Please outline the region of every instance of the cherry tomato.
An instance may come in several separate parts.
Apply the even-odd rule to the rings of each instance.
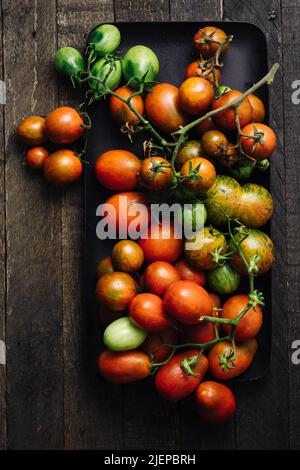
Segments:
[[[99,279],[104,275],[110,273],[111,273],[114,271],[111,258],[110,256],[107,256],[98,263],[96,267],[96,274],[98,279]]]
[[[46,180],[52,184],[56,186],[65,186],[74,182],[81,176],[83,170],[81,161],[79,157],[72,151],[67,149],[63,149],[55,152],[50,155],[45,162],[43,169]]]
[[[238,341],[246,341],[256,336],[260,330],[263,322],[263,316],[261,307],[258,304],[255,309],[251,307],[248,311],[239,322],[236,329],[235,334],[235,339]],[[221,317],[227,319],[234,319],[239,316],[241,312],[245,309],[248,303],[249,299],[247,295],[242,294],[238,294],[231,297],[224,303],[223,308],[221,312]],[[229,334],[231,329],[230,325],[223,324],[222,327],[225,333]]]
[[[263,160],[270,157],[274,151],[276,147],[276,136],[273,130],[269,127],[264,124],[258,123],[252,123],[242,128],[242,134],[249,136],[258,137],[257,142],[254,138],[241,136],[241,143],[243,151],[256,160]]]
[[[219,157],[224,151],[228,145],[228,140],[226,136],[221,132],[217,130],[211,130],[204,133],[201,139],[201,143],[204,155],[208,157]]]
[[[172,351],[171,345],[177,345],[178,337],[178,331],[174,328],[170,328],[170,329],[162,331],[158,333],[150,333],[140,348],[151,357],[153,357],[153,362],[159,363],[163,361],[168,358]]]
[[[161,225],[157,223],[148,227],[144,234],[148,238],[143,238],[143,236],[139,239],[139,243],[144,253],[145,261],[147,265],[156,261],[164,261],[169,263],[173,263],[179,259],[183,252],[183,240],[179,238],[175,238],[174,227],[171,225],[165,223]]]
[[[27,145],[31,146],[35,146],[43,144],[47,141],[47,137],[45,131],[45,119],[39,116],[29,116],[23,120],[19,125],[17,131],[19,136],[23,142]]]
[[[81,53],[76,49],[72,47],[63,47],[58,49],[54,57],[54,65],[58,73],[59,73],[70,80],[73,79],[73,80],[77,78],[80,72],[84,72],[85,66],[83,57]]]
[[[179,89],[179,101],[180,105],[184,112],[193,115],[202,115],[206,111],[207,111],[211,104],[214,96],[214,88],[212,84],[207,80],[203,78],[197,77],[192,77],[185,80],[181,85]]]
[[[175,163],[176,167],[177,170],[181,170],[180,169],[184,163],[185,163],[193,158],[201,157],[202,155],[202,149],[200,141],[192,140],[190,141],[186,141],[179,150],[177,154]]]
[[[187,241],[185,245],[185,255],[189,264],[197,269],[212,269],[217,265],[213,260],[212,255],[216,250],[220,250],[220,254],[224,254],[226,252],[227,246],[226,240],[223,234],[214,228],[212,227],[204,227],[204,230],[200,230],[193,241]]]
[[[173,171],[171,166],[169,162],[164,158],[157,156],[153,156],[143,160],[140,172],[140,183],[148,189],[150,190],[159,191],[168,187],[172,184],[173,175]]]
[[[212,67],[207,67],[209,68],[204,67],[199,61],[195,61],[193,62],[187,66],[185,73],[185,77],[186,79],[192,77],[201,77],[206,79],[212,83],[213,85],[214,83],[214,75],[212,71]],[[218,83],[219,85],[221,81],[221,74],[219,69],[215,69],[215,76]]]
[[[205,285],[206,277],[204,272],[195,268],[191,267],[184,258],[175,263],[175,267],[179,275],[181,280],[187,280],[195,282],[200,285],[203,286]]]
[[[188,375],[183,368],[183,365],[190,360],[196,360],[198,355],[199,351],[195,350],[189,350],[175,355],[171,360],[159,369],[155,377],[155,384],[158,392],[166,399],[172,401],[178,401],[185,398],[192,393],[200,383],[208,369],[208,362],[205,356],[203,354],[196,365],[189,367],[194,375]]]
[[[125,312],[124,311],[116,312],[109,309],[103,305],[99,305],[99,311],[98,311],[100,323],[105,327],[106,327],[116,320],[123,316],[125,316]]]
[[[185,163],[180,170],[180,174],[183,179],[184,177],[183,183],[185,187],[192,191],[196,193],[202,193],[209,189],[214,183],[216,179],[216,173],[214,165],[208,160],[204,158],[193,158]]]
[[[99,302],[105,306],[113,311],[121,311],[126,309],[129,305],[132,300],[137,294],[137,286],[133,278],[129,274],[121,272],[114,272],[103,275],[98,281],[96,287],[96,297]]]
[[[207,283],[210,289],[211,289],[219,294],[230,294],[237,290],[239,286],[240,282],[240,274],[227,262],[223,264],[218,266],[213,269],[209,270],[207,274]]]
[[[103,336],[103,342],[105,346],[111,350],[116,351],[123,351],[135,349],[143,343],[147,336],[147,332],[143,330],[133,323],[131,319],[127,316],[125,316],[116,320],[106,327]]]
[[[223,384],[212,381],[205,381],[200,384],[195,393],[196,403],[196,409],[201,419],[210,424],[223,424],[231,420],[234,415],[236,407],[236,400],[230,388]]]
[[[213,322],[204,322],[204,321],[196,325],[182,325],[182,329],[184,340],[184,342],[195,343],[204,343],[212,341],[216,338],[214,326]],[[219,316],[219,312],[213,311],[210,316],[217,317]],[[217,329],[220,329],[217,323]]]
[[[220,297],[216,294],[212,292],[208,292],[208,293],[210,297],[212,302],[213,308],[220,309],[222,307],[222,303]]]
[[[227,37],[226,33],[222,30],[214,26],[206,26],[208,27],[201,28],[195,35],[193,40],[195,52],[202,55],[203,58],[208,59],[214,56],[219,46],[222,42],[226,41]],[[220,57],[223,57],[226,52],[227,52],[229,47],[229,42],[221,49]],[[206,37],[211,41],[216,41],[214,42],[205,41]]]
[[[140,351],[133,351],[115,352],[107,350],[101,353],[98,360],[98,366],[100,374],[107,380],[114,383],[128,383],[144,379],[150,375],[150,359],[148,355]]]
[[[164,295],[164,304],[167,312],[181,323],[195,325],[201,322],[200,318],[203,316],[211,315],[212,311],[212,302],[206,290],[198,284],[192,281],[184,280],[180,280],[169,286]]]
[[[218,113],[214,117],[216,124],[226,130],[236,130],[236,124],[234,110],[233,108],[229,108],[225,110]],[[244,98],[237,108],[237,112],[240,122],[241,127],[243,127],[250,123],[252,118],[252,107],[248,98]],[[231,90],[215,100],[213,103],[212,108],[214,110],[218,109],[223,106],[232,104],[231,103],[238,98],[243,94],[239,91],[235,90]]]
[[[123,125],[127,122],[131,124],[138,122],[139,118],[131,111],[127,104],[123,102],[115,96],[111,96],[109,103],[109,110],[112,117],[119,125]],[[139,95],[135,95],[131,100],[131,104],[136,111],[142,115],[144,112],[144,103],[142,97]],[[115,93],[127,100],[134,92],[131,88],[126,86],[123,86],[114,91]]]
[[[125,150],[110,150],[100,155],[96,160],[94,170],[97,178],[101,185],[108,189],[118,191],[127,191],[135,189],[138,183],[138,176],[141,166],[141,162],[137,156],[130,152]]]
[[[103,84],[105,80],[105,85],[109,88],[113,90],[117,89],[119,87],[122,77],[122,67],[120,59],[116,59],[114,63],[113,67],[111,67],[111,63],[107,59],[103,57],[98,60],[92,64],[90,71],[91,75],[95,78],[89,80],[89,87],[93,92],[100,93],[106,88]]]
[[[132,321],[136,325],[144,330],[152,332],[159,332],[165,330],[169,328],[174,324],[174,320],[167,315],[164,306],[162,299],[156,295],[151,293],[143,293],[138,295],[134,298],[130,304],[129,310],[129,314]]]
[[[212,117],[208,117],[200,123],[195,126],[194,126],[193,130],[196,137],[201,138],[205,132],[216,129],[217,127],[215,122]]]
[[[144,261],[144,257],[143,252],[140,246],[136,242],[129,240],[121,240],[114,245],[112,253],[112,262],[114,270],[129,273],[133,273],[140,270],[142,266]]]
[[[115,25],[107,24],[103,24],[96,27],[90,34],[88,38],[88,48],[93,51],[95,56],[104,57],[109,54],[113,54],[118,48],[120,44],[121,39],[121,35],[119,29]]]
[[[141,45],[137,45],[130,48],[125,54],[122,59],[122,68],[124,77],[127,82],[132,78],[143,79],[147,81],[155,81],[159,70],[159,62],[157,57],[155,53],[149,48],[145,46]]]
[[[50,113],[47,117],[45,123],[45,130],[46,134],[50,141],[59,144],[69,144],[74,142],[78,140],[81,136],[84,131],[84,122],[82,118],[78,112],[74,108],[68,107],[60,107]]]
[[[253,110],[251,122],[253,122],[260,123],[264,121],[265,115],[265,109],[264,104],[260,98],[255,95],[251,94],[249,95],[248,96],[248,100],[249,100]]]
[[[44,147],[31,147],[26,153],[26,164],[31,168],[35,170],[39,170],[43,168],[46,160],[48,158],[50,154],[46,148]]]
[[[137,205],[141,205],[147,207],[148,202],[146,196],[140,192],[131,191],[127,192],[122,192],[113,195],[106,200],[105,203],[110,205],[115,210],[110,213],[110,211],[106,219],[108,224],[116,228],[117,232],[121,228],[125,228],[125,230],[128,230],[132,224],[137,225],[137,229],[143,230],[144,228],[148,227],[148,211],[145,220],[139,217],[140,213],[133,214],[131,211],[132,208]]]
[[[173,283],[180,280],[179,274],[173,265],[167,262],[161,261],[156,261],[148,266],[144,273],[144,289],[148,292],[155,294],[161,297],[163,296],[167,288]]]

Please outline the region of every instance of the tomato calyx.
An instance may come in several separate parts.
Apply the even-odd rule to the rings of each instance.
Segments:
[[[198,375],[194,373],[191,367],[196,366],[200,360],[201,358],[203,353],[203,349],[200,349],[198,355],[194,358],[190,358],[186,357],[180,362],[180,366],[187,376],[197,377]]]
[[[223,354],[218,356],[219,358],[219,364],[221,367],[223,372],[227,372],[227,371],[235,368],[236,366],[234,362],[236,356],[234,344],[233,342],[233,348],[227,348]]]
[[[258,290],[255,290],[251,292],[250,291],[248,305],[254,308],[254,310],[257,305],[264,306],[265,306],[264,298],[263,293]]]

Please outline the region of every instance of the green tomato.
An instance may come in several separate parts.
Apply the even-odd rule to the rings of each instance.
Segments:
[[[222,95],[229,92],[230,90],[231,92],[231,88],[225,85],[221,85],[220,87],[219,85],[219,89],[220,95]]]
[[[147,332],[141,329],[134,325],[129,317],[123,317],[116,320],[107,327],[104,332],[103,339],[104,344],[111,350],[116,351],[125,351],[134,349],[138,347],[143,343],[147,336]]]
[[[265,160],[258,161],[256,165],[256,167],[259,171],[264,172],[270,167],[270,163],[268,159],[263,159]]]
[[[191,230],[194,232],[200,230],[204,226],[207,219],[207,212],[204,204],[200,203],[193,203],[191,204],[184,204],[182,211],[182,219],[184,225],[185,231],[189,232]]]
[[[80,52],[76,49],[72,47],[64,47],[59,49],[56,53],[54,57],[54,65],[57,71],[61,74],[68,78],[75,77],[80,72],[84,71],[85,67],[84,60]]]
[[[240,280],[240,274],[228,263],[226,263],[222,266],[217,266],[216,268],[207,271],[207,282],[209,289],[219,294],[230,294],[236,290],[239,286]]]
[[[136,46],[132,47],[128,50],[123,58],[122,64],[123,72],[124,76],[127,81],[134,77],[140,79],[141,79],[145,76],[147,81],[152,81],[156,80],[159,70],[159,62],[157,57],[155,53],[149,48],[141,45]]]
[[[103,24],[103,25],[96,27],[91,33],[88,39],[88,48],[94,51],[95,55],[99,57],[103,57],[106,55],[111,54],[117,50],[120,44],[121,40],[121,35],[119,30],[116,26],[109,24]]]
[[[254,170],[254,167],[248,166],[239,166],[237,167],[229,168],[228,170],[228,174],[237,180],[242,182],[246,181],[251,177]]]
[[[108,76],[106,80],[106,84],[110,89],[115,90],[119,86],[122,76],[122,68],[120,60],[116,60],[113,68]],[[103,58],[97,61],[92,65],[91,70],[91,75],[98,78],[98,79],[103,81],[108,73],[110,69],[110,64]],[[95,80],[90,80],[89,87],[96,92],[99,88],[101,91],[101,84]]]

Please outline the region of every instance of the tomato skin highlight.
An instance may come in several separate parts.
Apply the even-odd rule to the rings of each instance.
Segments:
[[[143,343],[147,336],[147,332],[143,330],[133,323],[130,317],[124,316],[114,321],[108,326],[106,328],[103,335],[103,342],[105,346],[111,350],[116,351],[123,351],[136,349],[138,347]]]
[[[137,286],[133,278],[129,274],[121,272],[113,272],[103,275],[98,281],[96,287],[96,297],[99,302],[104,305],[108,308],[113,311],[122,311],[126,309],[129,305],[132,300],[137,294]]]
[[[127,104],[123,102],[115,96],[111,96],[109,103],[109,111],[111,116],[119,125],[123,125],[128,122],[131,124],[138,122],[139,118],[131,111]],[[144,111],[144,105],[143,98],[139,95],[135,95],[131,100],[131,104],[134,108],[139,114],[143,115]],[[126,86],[123,86],[115,90],[115,93],[119,95],[124,99],[128,99],[134,92],[131,88]]]
[[[197,387],[206,373],[208,368],[208,361],[206,357],[202,355],[197,365],[190,367],[196,376],[187,375],[181,367],[181,363],[185,358],[194,359],[198,356],[198,350],[189,350],[175,355],[170,361],[159,369],[155,377],[155,383],[157,391],[167,400],[176,402],[183,399],[192,393]]]
[[[179,275],[181,281],[182,280],[186,280],[193,281],[200,285],[200,286],[204,286],[206,281],[206,277],[204,271],[199,270],[190,266],[184,258],[175,263],[175,267]]]
[[[17,131],[20,138],[26,145],[31,146],[38,146],[45,143],[47,140],[45,129],[45,119],[39,116],[29,116],[21,121],[18,127]]]
[[[131,301],[129,308],[129,314],[131,319],[138,327],[150,332],[160,332],[165,330],[169,328],[174,325],[174,320],[167,316],[162,299],[156,295],[151,293],[143,293],[138,295]]]
[[[157,261],[150,264],[146,269],[144,273],[144,290],[151,293],[155,294],[162,298],[166,290],[171,284],[181,279],[176,269],[172,264],[162,261]]]
[[[173,225],[167,226],[165,225],[156,224],[149,225],[146,231],[148,238],[140,238],[138,242],[143,250],[146,264],[150,264],[156,261],[164,261],[172,264],[178,260],[182,256],[183,250],[183,240],[179,238],[175,238],[174,228]],[[155,238],[156,234],[156,230],[159,238]],[[154,235],[150,234],[154,229]]]
[[[254,139],[247,137],[241,136],[241,143],[243,151],[251,157],[258,161],[265,160],[263,159],[269,158],[276,148],[277,142],[276,136],[274,132],[270,127],[260,123],[251,123],[242,128],[242,133],[248,136],[254,136],[256,130],[263,133],[261,140],[256,143]]]
[[[236,407],[236,401],[231,389],[223,384],[212,381],[205,381],[200,384],[195,393],[196,407],[197,412],[202,420],[210,424],[223,424],[231,420],[234,415]]]
[[[261,329],[263,321],[263,316],[261,307],[258,304],[255,308],[251,307],[239,322],[236,329],[235,334],[235,339],[238,341],[247,341],[255,337]],[[220,312],[221,318],[230,319],[235,319],[246,307],[248,303],[249,299],[248,295],[240,294],[234,295],[236,296],[231,297],[224,303],[222,311]],[[223,324],[222,327],[225,333],[229,335],[230,329],[230,325]]]
[[[56,186],[66,186],[76,181],[81,175],[83,170],[81,161],[74,152],[70,150],[65,149],[63,150],[59,150],[51,154],[46,160],[43,169],[46,180],[50,183]]]
[[[116,352],[105,350],[100,355],[98,361],[98,368],[102,377],[111,382],[121,384],[129,383],[144,379],[150,375],[150,357],[141,351],[132,351]]]
[[[172,352],[171,346],[177,344],[178,340],[178,331],[174,328],[170,328],[172,329],[165,330],[158,333],[150,333],[140,348],[151,357],[153,356],[153,361],[157,363],[166,360]]]
[[[115,191],[129,191],[135,189],[138,184],[138,176],[141,166],[141,162],[135,154],[125,150],[110,150],[100,155],[97,159],[95,163],[94,169],[96,177],[101,185],[108,189]]]
[[[211,83],[207,80],[203,78],[197,77],[192,77],[187,79],[183,82],[179,88],[179,102],[182,110],[188,114],[195,115],[200,115],[207,111],[211,104],[214,96],[214,89]]]
[[[144,261],[144,257],[143,252],[139,245],[135,242],[131,240],[121,240],[114,245],[112,253],[112,262],[114,270],[129,273],[133,273],[139,271],[142,266]]]
[[[81,116],[75,109],[70,107],[64,106],[65,107],[60,107],[49,113],[45,121],[45,131],[48,138],[51,141],[58,144],[70,144],[78,140],[81,136],[84,131],[84,122]]]
[[[214,120],[218,126],[226,130],[236,130],[236,125],[234,112],[234,108],[229,108],[220,112],[214,116]],[[237,111],[240,122],[241,127],[243,127],[250,123],[252,118],[252,107],[248,98],[246,98],[238,105]],[[235,90],[231,90],[218,98],[214,101],[212,106],[212,110],[216,110],[223,106],[231,103],[242,95],[241,91]]]
[[[43,168],[47,158],[48,158],[50,154],[46,148],[44,147],[31,147],[26,153],[26,165],[35,170],[40,170]]]

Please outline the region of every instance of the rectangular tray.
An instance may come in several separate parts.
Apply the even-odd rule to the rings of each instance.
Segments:
[[[86,157],[90,164],[86,165],[85,178],[85,270],[84,279],[85,315],[87,315],[87,327],[89,364],[96,373],[96,359],[101,349],[101,334],[102,328],[99,322],[97,313],[98,309],[94,294],[96,281],[95,268],[98,262],[104,257],[110,255],[114,241],[100,241],[96,236],[96,226],[99,219],[96,215],[96,209],[99,204],[105,201],[111,193],[101,188],[94,175],[94,162],[101,153],[111,149],[128,149],[141,156],[141,147],[137,141],[131,144],[127,138],[119,132],[118,128],[109,116],[107,102],[101,102],[91,106],[92,128],[90,133]],[[142,44],[148,46],[154,50],[160,60],[160,70],[158,78],[159,82],[168,82],[177,86],[183,81],[185,68],[193,60],[192,53],[192,38],[198,27],[209,24],[204,22],[186,22],[174,23],[162,22],[160,23],[133,23],[121,23],[117,24],[122,36],[121,48],[122,54],[130,47],[137,44]],[[221,27],[229,34],[234,34],[234,39],[226,56],[222,70],[222,83],[234,89],[245,90],[267,73],[267,49],[265,36],[260,29],[250,23],[209,22]],[[271,333],[272,329],[271,318],[271,274],[270,273],[256,280],[256,286],[264,292],[266,303],[263,326],[258,338],[259,347],[254,361],[250,368],[238,380],[242,381],[259,379],[267,372],[271,357]],[[255,180],[270,189],[269,173],[260,174],[255,171]],[[268,111],[268,90],[265,85],[258,93]],[[270,223],[262,229],[270,234]],[[243,283],[242,290],[247,293],[247,283]]]

